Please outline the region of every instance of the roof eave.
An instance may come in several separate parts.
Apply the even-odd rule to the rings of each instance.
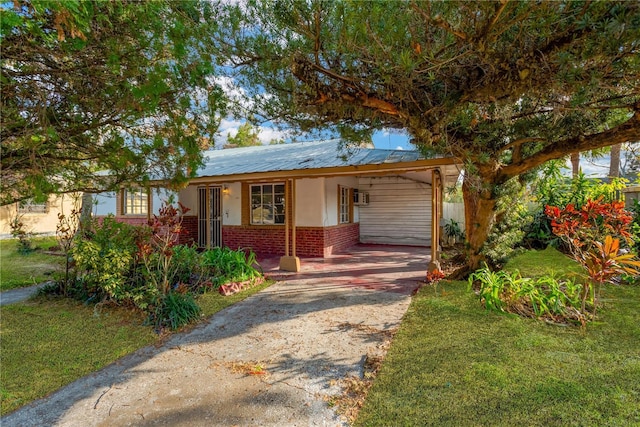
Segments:
[[[212,176],[201,176],[190,179],[191,184],[223,182],[267,180],[293,178],[310,178],[372,174],[386,174],[410,172],[431,169],[439,166],[460,164],[453,158],[443,158],[427,159],[405,162],[358,165],[343,166],[324,168],[316,168],[247,173]]]

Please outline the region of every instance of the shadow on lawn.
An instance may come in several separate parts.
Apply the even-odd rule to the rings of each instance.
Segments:
[[[47,397],[24,407],[2,418],[2,425],[53,425],[57,423],[82,420],[85,425],[119,422],[111,416],[114,405],[132,416],[147,411],[147,417],[127,420],[138,425],[151,425],[155,421],[179,420],[183,423],[190,419],[228,425],[262,423],[248,417],[261,405],[277,405],[310,421],[311,414],[328,409],[317,394],[336,393],[335,381],[349,374],[361,374],[363,358],[369,348],[378,348],[399,325],[410,295],[423,277],[429,257],[423,248],[379,248],[361,247],[350,255],[337,257],[328,262],[306,261],[307,271],[288,276],[286,280],[217,313],[208,321],[186,333],[177,334],[158,347],[144,348],[87,377],[82,378]],[[264,361],[269,379],[250,378],[250,391],[257,381],[268,387],[260,392],[240,394],[232,399],[223,392],[227,384],[239,381],[241,376],[231,373],[226,365],[235,361]],[[175,397],[178,407],[169,402],[162,412],[149,413],[151,395],[158,399],[165,387],[168,394],[180,388],[182,393]],[[181,399],[196,400],[200,388],[207,397],[219,386],[213,401],[180,405]],[[216,381],[202,385],[203,378],[215,371]],[[303,396],[307,403],[300,407],[301,397],[310,389],[315,390],[316,396]],[[226,373],[220,374],[213,365],[227,367]],[[131,394],[141,399],[131,402]],[[262,411],[265,421],[271,416]]]

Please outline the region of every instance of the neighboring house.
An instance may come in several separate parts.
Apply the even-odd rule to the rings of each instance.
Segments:
[[[442,213],[442,194],[444,186],[454,184],[460,174],[453,158],[425,158],[417,151],[389,150],[370,148],[352,148],[341,150],[339,141],[326,141],[250,147],[204,152],[205,163],[186,187],[179,191],[177,200],[192,210],[185,215],[183,224],[200,247],[226,246],[232,248],[250,248],[260,255],[266,254],[309,257],[325,257],[359,243],[434,246],[439,236],[439,223]],[[119,220],[135,224],[143,222],[157,209],[160,197],[148,189],[123,189],[111,203]]]
[[[14,203],[0,207],[0,237],[5,238],[11,237],[11,223],[17,216],[23,224],[26,231],[36,234],[42,234],[51,235],[55,234],[58,222],[58,214],[61,213],[68,215],[79,204],[80,194],[64,194],[62,195],[52,195],[45,203],[34,203],[30,201],[25,201]]]

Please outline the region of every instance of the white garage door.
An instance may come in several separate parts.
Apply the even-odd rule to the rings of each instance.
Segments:
[[[360,242],[366,243],[429,246],[431,242],[431,185],[398,176],[391,177],[381,177],[359,178],[359,191],[369,193],[369,205],[359,207],[360,233]]]

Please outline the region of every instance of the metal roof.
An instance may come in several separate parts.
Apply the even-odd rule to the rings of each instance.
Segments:
[[[379,149],[375,148],[349,147],[337,140],[319,141],[260,146],[206,151],[203,155],[205,165],[197,170],[196,177],[210,177],[253,173],[328,168],[344,166],[352,166],[400,163],[426,159],[417,151]]]

